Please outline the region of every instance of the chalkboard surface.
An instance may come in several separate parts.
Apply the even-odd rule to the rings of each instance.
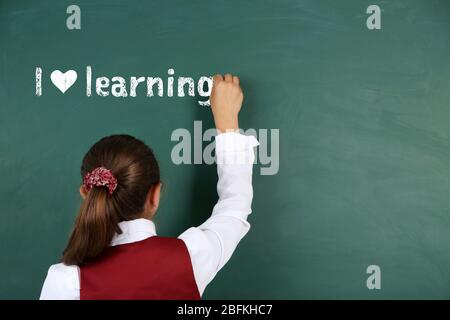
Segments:
[[[165,188],[156,223],[159,235],[174,236],[208,218],[216,199],[216,166],[203,164],[175,165],[171,159],[173,131],[181,127],[193,132],[195,120],[201,121],[204,129],[214,126],[209,107],[200,105],[196,87],[194,96],[146,96],[145,87],[137,87],[136,97],[99,96],[93,88],[91,97],[86,94],[86,67],[92,67],[92,78],[123,76],[128,90],[132,76],[161,76],[166,82],[169,68],[178,76],[199,77],[228,72],[239,74],[246,95],[240,121],[242,128],[279,129],[279,171],[273,175],[261,175],[262,164],[255,165],[253,214],[249,218],[252,228],[230,261],[205,292],[204,298],[345,299],[450,298],[450,43],[450,1],[429,0],[368,1],[364,0],[203,1],[75,1],[81,10],[81,30],[69,30],[66,25],[68,1],[22,1],[0,0],[0,275],[0,299],[37,299],[49,265],[59,261],[80,202],[78,187],[80,183],[79,168],[83,154],[98,138],[115,133],[129,133],[146,141],[154,150],[160,161]],[[56,69],[77,71],[78,79],[64,94],[51,83],[50,74]],[[381,7],[381,29],[368,29],[366,8],[373,3]],[[368,290],[366,268],[376,264],[381,270],[381,289]],[[36,66],[42,69],[41,95],[36,95]]]

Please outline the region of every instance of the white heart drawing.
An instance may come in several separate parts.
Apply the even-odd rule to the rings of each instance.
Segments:
[[[64,93],[74,84],[77,79],[77,75],[76,71],[72,70],[68,70],[67,72],[63,73],[59,70],[56,70],[51,73],[51,80],[56,87],[63,93]]]

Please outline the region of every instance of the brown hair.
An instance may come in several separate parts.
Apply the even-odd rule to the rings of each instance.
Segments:
[[[118,186],[111,195],[106,187],[94,187],[88,192],[82,204],[67,246],[63,253],[62,262],[68,265],[79,265],[89,262],[103,252],[109,245],[115,233],[121,233],[118,222],[139,218],[143,212],[147,194],[150,188],[160,182],[159,166],[151,149],[143,142],[129,135],[111,135],[100,140],[91,147],[83,159],[81,169],[82,178],[97,167],[104,167],[110,170],[117,180]]]

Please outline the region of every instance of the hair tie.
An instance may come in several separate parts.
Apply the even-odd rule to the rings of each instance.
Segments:
[[[103,167],[98,167],[93,170],[85,175],[83,182],[85,188],[87,192],[91,190],[93,186],[94,187],[106,186],[108,189],[110,194],[114,194],[113,193],[117,186],[117,180],[111,172],[111,171]]]

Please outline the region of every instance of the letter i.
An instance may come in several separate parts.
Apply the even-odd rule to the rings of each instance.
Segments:
[[[174,78],[172,77],[168,77],[168,81],[167,92],[168,97],[172,97],[173,95],[173,86]],[[174,69],[170,68],[168,71],[169,76],[170,75],[174,75]]]
[[[41,96],[42,94],[42,70],[40,67],[36,67],[35,75],[36,85],[36,94],[37,96]]]
[[[87,66],[86,69],[86,94],[89,98],[91,96],[91,92],[92,78],[92,71],[91,66]]]

